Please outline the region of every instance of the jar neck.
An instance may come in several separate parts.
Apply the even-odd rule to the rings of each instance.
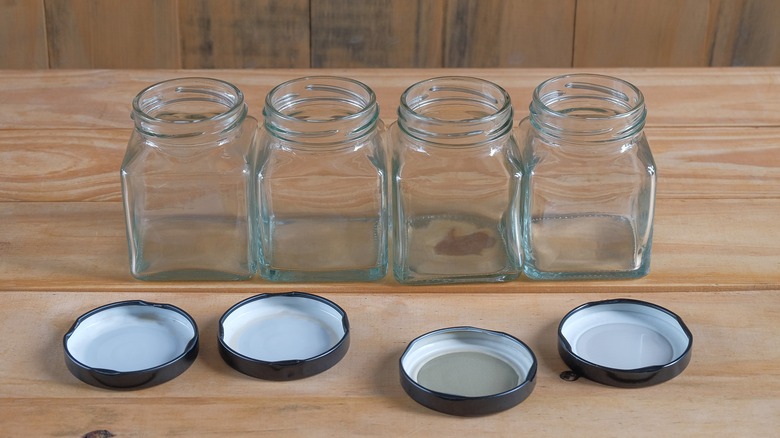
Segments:
[[[530,122],[537,131],[550,137],[578,142],[611,142],[628,139],[641,132],[644,127],[646,116],[646,110],[643,96],[639,89],[626,81],[608,76],[589,74],[572,74],[552,78],[542,83],[535,89],[530,107]]]
[[[220,80],[208,78],[181,78],[162,82],[151,86],[140,92],[134,100],[132,116],[137,131],[145,135],[157,138],[162,143],[173,146],[219,142],[219,137],[240,125],[247,115],[247,109],[242,92],[236,86]]]
[[[373,132],[378,123],[379,109],[374,92],[366,85],[354,80],[340,77],[314,76],[295,79],[278,85],[267,95],[263,112],[265,129],[273,136],[289,142],[287,146],[304,148],[347,145]]]
[[[509,95],[503,88],[491,82],[476,78],[462,77],[439,77],[416,83],[410,87],[402,94],[398,114],[398,126],[404,133],[423,142],[451,146],[463,146],[480,144],[494,140],[510,133],[513,121],[513,111]]]

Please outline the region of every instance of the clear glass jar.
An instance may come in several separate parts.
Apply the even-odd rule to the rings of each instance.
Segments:
[[[383,125],[379,118],[379,109],[373,91],[364,84],[350,79],[335,77],[304,77],[280,84],[267,95],[263,113],[265,118],[261,139],[261,147],[256,164],[260,224],[258,239],[258,263],[260,276],[273,281],[372,281],[384,277],[387,270],[387,196],[385,155],[382,140]]]
[[[519,225],[521,165],[517,145],[512,135],[513,111],[509,95],[500,86],[481,79],[465,77],[441,77],[420,82],[411,86],[403,93],[398,111],[398,120],[393,130],[393,201],[394,275],[399,282],[409,284],[507,281],[518,277],[521,266]]]
[[[572,74],[549,79],[535,88],[529,116],[520,123],[518,138],[523,141],[524,195],[522,222],[525,274],[532,279],[633,278],[645,275],[649,272],[656,184],[656,167],[643,131],[646,115],[644,98],[639,89],[627,82],[613,77],[584,74]]]
[[[133,101],[132,117],[135,125],[121,168],[121,177],[132,275],[143,280],[238,280],[250,278],[256,272],[251,241],[253,223],[250,206],[253,180],[250,164],[257,124],[256,120],[247,116],[247,109],[242,92],[233,85],[219,80],[206,78],[181,78],[158,83],[140,92]]]

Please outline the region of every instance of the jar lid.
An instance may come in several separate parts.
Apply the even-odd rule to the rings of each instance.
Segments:
[[[628,299],[614,299],[587,303],[572,310],[561,320],[558,331],[558,348],[561,358],[575,373],[602,384],[621,387],[643,387],[665,382],[680,374],[690,362],[693,338],[691,333],[680,317],[667,309],[651,303]]]
[[[534,388],[537,366],[536,357],[530,348],[520,340],[505,333],[470,327],[451,327],[430,332],[412,340],[400,358],[400,373],[401,385],[409,396],[420,404],[436,411],[459,416],[476,416],[496,413],[513,407],[527,398]]]
[[[347,315],[343,309],[331,301],[315,295],[299,292],[276,294],[260,294],[239,302],[224,313],[220,320],[218,341],[221,357],[234,369],[252,377],[269,380],[292,380],[308,377],[322,372],[332,367],[344,357],[349,347],[349,324]]]
[[[112,303],[92,310],[78,318],[63,338],[66,364],[71,373],[80,380],[94,386],[111,389],[139,389],[161,384],[174,378],[185,371],[194,361],[198,354],[199,335],[196,323],[187,313],[175,306],[135,300]]]

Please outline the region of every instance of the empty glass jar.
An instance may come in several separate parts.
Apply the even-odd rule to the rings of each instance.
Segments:
[[[513,112],[509,96],[500,86],[481,79],[465,77],[444,77],[426,80],[413,85],[403,93],[398,111],[398,120],[393,131],[393,143],[394,275],[400,283],[438,283],[507,281],[518,277],[521,267],[519,226],[521,165],[516,144],[512,134]]]
[[[147,280],[237,280],[250,278],[256,272],[251,241],[253,223],[250,206],[253,180],[250,164],[257,124],[256,120],[247,116],[247,109],[242,92],[231,84],[216,79],[200,78],[182,78],[159,83],[142,90],[133,101],[132,117],[135,125],[121,168],[121,176],[132,276]]]
[[[524,186],[522,223],[525,274],[532,279],[629,278],[644,276],[649,271],[656,186],[656,167],[643,131],[646,113],[642,92],[631,84],[616,78],[598,75],[574,74],[549,79],[538,86],[533,94],[529,117],[522,121],[518,138],[523,142]]]
[[[260,151],[256,161],[257,194],[260,222],[258,241],[259,272],[262,277],[275,281],[369,281],[384,278],[387,268],[387,196],[385,155],[381,141],[382,123],[379,118],[379,109],[373,91],[364,84],[350,79],[335,77],[306,77],[283,83],[272,90],[267,96],[263,114],[265,118]]]

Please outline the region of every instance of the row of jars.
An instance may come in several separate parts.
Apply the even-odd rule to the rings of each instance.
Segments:
[[[131,272],[136,278],[148,280],[242,280],[258,275],[270,281],[372,281],[384,278],[390,264],[399,283],[415,284],[510,281],[523,273],[532,279],[633,278],[645,275],[649,268],[656,180],[655,165],[643,132],[646,111],[642,93],[628,82],[607,76],[578,74],[554,77],[540,84],[533,93],[529,116],[516,127],[509,94],[497,84],[473,77],[439,77],[413,84],[402,94],[395,124],[386,131],[373,90],[358,81],[337,77],[305,77],[280,84],[266,96],[262,124],[250,116],[242,92],[232,84],[209,78],[184,78],[155,84],[140,92],[133,102],[134,129],[121,169]]]

